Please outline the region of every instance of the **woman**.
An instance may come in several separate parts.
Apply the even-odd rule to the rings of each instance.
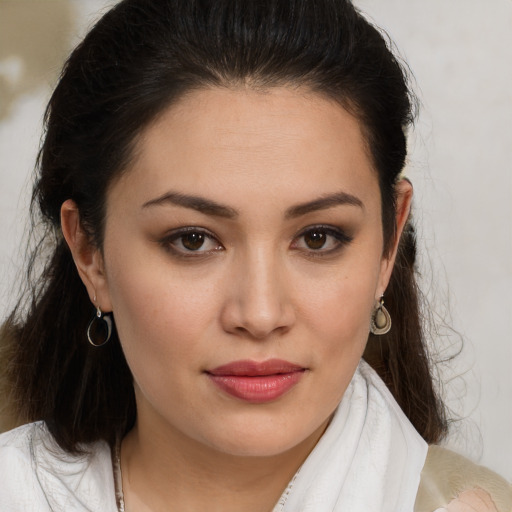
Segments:
[[[5,510],[196,510],[249,511],[430,510],[468,506],[478,510],[504,510],[510,506],[510,487],[498,477],[433,447],[446,433],[445,411],[433,385],[419,315],[414,274],[415,240],[409,217],[413,186],[401,176],[406,156],[406,129],[413,119],[413,103],[405,74],[381,35],[347,1],[125,0],[105,15],[71,56],[49,104],[34,201],[46,224],[50,255],[40,281],[6,321],[2,337],[8,359],[5,375],[18,423],[29,423],[2,436],[0,502]],[[452,483],[437,470],[455,463],[461,482]]]

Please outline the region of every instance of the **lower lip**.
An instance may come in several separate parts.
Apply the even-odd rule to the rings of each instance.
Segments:
[[[209,378],[223,391],[230,395],[251,403],[264,403],[276,400],[293,388],[300,380],[304,374],[304,370],[272,375],[256,376],[251,376],[217,375],[208,374]]]

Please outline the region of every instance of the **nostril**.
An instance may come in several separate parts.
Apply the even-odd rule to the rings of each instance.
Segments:
[[[288,319],[286,319],[284,315],[281,315],[277,318],[271,318],[259,319],[259,321],[246,321],[235,327],[234,331],[239,334],[256,340],[264,340],[270,337],[273,337],[277,335],[284,335],[291,329],[293,322]]]

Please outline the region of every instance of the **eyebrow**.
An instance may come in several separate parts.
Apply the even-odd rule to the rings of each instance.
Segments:
[[[341,205],[346,205],[357,206],[364,210],[364,206],[361,200],[355,196],[344,192],[340,192],[332,194],[326,195],[309,202],[299,204],[288,209],[285,214],[285,218],[289,219],[292,218],[296,218],[312,212],[318,211]]]
[[[238,211],[230,207],[200,196],[189,195],[176,192],[168,192],[160,196],[144,203],[142,208],[146,208],[156,206],[162,206],[169,204],[191,209],[198,211],[206,215],[216,216],[231,219],[236,219],[239,215]],[[364,210],[364,206],[361,200],[355,196],[344,192],[340,192],[332,194],[326,195],[314,200],[293,206],[286,210],[285,215],[286,219],[296,218],[313,212],[327,209],[335,206],[346,205],[357,206]]]
[[[216,216],[231,219],[238,217],[238,212],[234,209],[211,200],[198,196],[188,195],[176,192],[168,192],[161,196],[147,202],[143,204],[143,208],[155,206],[162,206],[168,204],[179,206],[195,210],[206,215]]]

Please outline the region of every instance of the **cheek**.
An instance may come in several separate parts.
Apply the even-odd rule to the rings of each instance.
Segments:
[[[350,339],[352,335],[361,330],[368,331],[370,317],[373,310],[380,266],[379,262],[375,262],[371,265],[359,265],[341,270],[328,276],[321,281],[315,280],[310,283],[308,294],[303,287],[301,306],[306,317],[318,327],[338,334],[343,338]]]
[[[302,287],[300,307],[301,331],[306,335],[299,337],[304,340],[307,347],[305,352],[309,355],[311,364],[311,381],[316,392],[307,395],[302,404],[304,408],[314,412],[313,418],[325,418],[333,411],[343,397],[362,356],[368,337],[371,313],[373,309],[376,276],[374,272],[370,272],[358,279],[349,272],[326,280],[318,290],[318,279],[308,291]]]
[[[189,403],[189,398],[186,393],[191,376],[197,376],[208,357],[208,347],[201,343],[214,324],[214,317],[217,306],[213,287],[202,287],[202,293],[195,293],[195,288],[184,282],[176,275],[171,278],[162,275],[162,269],[158,272],[152,271],[150,265],[133,273],[118,273],[111,283],[112,301],[119,338],[129,367],[135,382],[146,402],[153,404],[153,409],[158,410],[172,398],[173,402]],[[195,406],[191,405],[191,414]]]
[[[138,264],[138,258],[124,257],[120,253],[113,252],[110,259],[112,271],[108,276],[110,296],[120,339],[128,359],[135,362],[142,361],[151,364],[150,358],[157,360],[168,353],[170,362],[186,353],[193,352],[196,347],[195,342],[214,320],[218,297],[212,282],[195,281],[166,265],[159,264],[147,258],[144,264]]]
[[[323,277],[311,276],[307,285],[300,292],[300,315],[309,327],[312,339],[316,339],[314,355],[317,364],[323,364],[331,368],[333,380],[335,380],[355,369],[364,349],[368,338],[371,315],[374,307],[376,289],[379,278],[380,260],[376,255],[371,261],[363,256],[347,262],[336,270]]]

